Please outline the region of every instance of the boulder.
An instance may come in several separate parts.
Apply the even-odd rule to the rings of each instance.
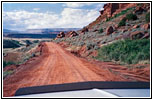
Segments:
[[[67,33],[66,36],[69,37],[73,37],[78,35],[75,31],[71,31]]]
[[[87,27],[85,27],[80,31],[83,32],[88,32],[89,31]]]
[[[140,39],[147,39],[151,36],[149,35],[151,34],[147,33]]]
[[[133,12],[137,14],[142,14],[144,10],[143,8],[138,6],[138,8],[137,6],[135,11]]]
[[[134,31],[136,32],[132,32],[130,35],[130,37],[133,41],[135,39],[139,39],[143,37],[144,35],[142,31]]]
[[[93,31],[93,32],[97,32],[99,30],[96,29],[94,30]]]
[[[57,36],[57,38],[61,38],[65,37],[65,36],[64,32],[60,32]]]
[[[139,28],[139,25],[135,25],[134,24],[133,29]]]
[[[106,35],[109,35],[113,33],[114,31],[113,27],[111,26],[109,26],[106,30]]]
[[[123,29],[121,32],[123,33],[129,30]]]
[[[147,24],[142,25],[142,27],[143,29],[148,30],[150,28],[150,24],[149,23]]]

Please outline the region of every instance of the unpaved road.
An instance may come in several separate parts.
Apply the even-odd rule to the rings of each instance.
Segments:
[[[107,69],[103,69],[95,65],[88,62],[88,61],[81,58],[77,57],[70,53],[66,51],[61,47],[55,43],[47,42],[42,45],[42,55],[38,57],[35,57],[30,60],[16,69],[15,73],[7,77],[3,82],[3,96],[13,96],[16,90],[22,87],[36,86],[45,85],[55,84],[70,83],[74,82],[91,81],[126,81],[126,80],[119,76],[117,76],[113,74],[109,71]]]

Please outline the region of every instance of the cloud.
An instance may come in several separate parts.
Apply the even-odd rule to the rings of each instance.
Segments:
[[[32,10],[37,11],[41,10],[39,9],[41,8],[35,8]]]
[[[47,12],[41,13],[37,12],[19,11],[7,12],[3,12],[3,26],[4,28],[15,29],[32,29],[49,28],[61,28],[59,27],[68,28],[81,28],[93,21],[99,16],[99,12],[95,10],[78,9],[70,8],[64,8],[62,12],[60,14],[56,14],[52,12]]]
[[[66,3],[62,5],[65,7],[76,8],[86,6],[92,5],[94,3]]]
[[[75,27],[73,28],[78,27],[82,27],[89,24],[89,23],[93,21],[99,16],[99,12],[94,10],[90,10],[78,9],[68,8],[64,8],[63,12],[61,14],[61,18],[58,23],[61,27],[64,26],[71,27]]]

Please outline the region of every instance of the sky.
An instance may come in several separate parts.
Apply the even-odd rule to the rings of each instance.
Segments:
[[[49,28],[82,28],[87,25],[93,21],[100,15],[99,11],[104,9],[103,8],[104,3],[75,3],[77,2],[69,3],[55,3],[51,2],[53,3],[3,3],[3,28],[7,29],[16,30],[36,29]]]

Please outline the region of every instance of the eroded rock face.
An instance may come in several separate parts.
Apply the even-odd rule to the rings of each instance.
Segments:
[[[65,33],[64,32],[60,32],[57,36],[57,38],[61,38],[65,37]]]
[[[112,17],[116,14],[120,13],[121,11],[134,6],[137,4],[135,3],[107,3],[109,4],[105,4],[103,8],[105,9],[100,11],[99,11],[101,15],[93,22],[88,25],[88,29],[93,28],[91,27],[99,23],[100,22],[106,21],[106,19]]]
[[[111,26],[109,26],[106,30],[106,35],[109,35],[113,33],[114,31],[113,27]]]

